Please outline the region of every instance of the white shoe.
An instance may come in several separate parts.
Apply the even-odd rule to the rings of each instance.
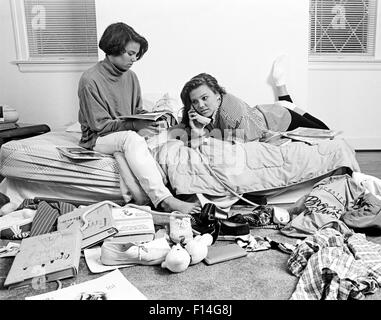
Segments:
[[[103,265],[135,264],[148,265],[157,265],[164,261],[166,256],[170,250],[170,246],[165,238],[160,238],[149,242],[137,245],[133,243],[114,243],[105,241],[101,247],[101,255],[100,259]]]

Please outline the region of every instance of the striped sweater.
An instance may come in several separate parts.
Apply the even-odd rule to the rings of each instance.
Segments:
[[[258,141],[262,136],[264,132],[268,130],[277,131],[285,131],[289,127],[291,120],[291,116],[288,109],[276,104],[272,104],[258,105],[254,107],[249,106],[246,102],[229,93],[222,95],[222,102],[219,108],[213,118],[213,122],[209,129],[213,128],[221,130],[226,139],[226,134],[232,134],[242,138],[245,142],[250,141]]]

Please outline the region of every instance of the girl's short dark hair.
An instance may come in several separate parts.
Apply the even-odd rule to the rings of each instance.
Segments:
[[[137,33],[133,28],[122,22],[118,22],[110,25],[107,27],[102,36],[99,43],[99,48],[104,51],[106,55],[118,56],[123,54],[126,52],[125,49],[126,46],[129,41],[134,41],[140,44],[140,49],[137,55],[138,60],[143,56],[148,49],[148,43],[146,39],[142,36]]]
[[[190,99],[190,92],[195,89],[203,85],[208,86],[214,93],[218,93],[222,95],[226,94],[226,90],[218,84],[218,80],[209,74],[205,73],[202,73],[195,76],[185,84],[182,90],[180,95],[184,108],[183,107],[182,118],[181,122],[187,126],[189,125],[189,120],[188,113],[191,107],[192,103]]]

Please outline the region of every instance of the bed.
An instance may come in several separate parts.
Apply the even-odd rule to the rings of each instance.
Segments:
[[[88,201],[117,200],[123,200],[120,190],[118,165],[113,157],[105,155],[102,159],[87,161],[74,161],[62,155],[55,147],[66,147],[77,146],[81,134],[77,132],[53,131],[48,133],[26,139],[10,141],[2,146],[0,152],[0,160],[1,166],[0,173],[4,178],[0,185],[0,192],[8,195],[14,203],[19,203],[26,198],[43,197],[68,199]]]
[[[0,173],[4,178],[0,185],[0,191],[10,197],[11,201],[17,204],[28,198],[43,197],[95,202],[106,200],[129,202],[133,199],[127,187],[126,194],[121,195],[119,165],[114,157],[105,155],[101,160],[75,161],[63,156],[56,148],[77,146],[81,135],[78,130],[54,131],[26,139],[10,141],[2,146],[0,152]],[[214,172],[229,185],[236,185],[236,192],[252,196],[265,196],[269,204],[284,205],[293,203],[303,195],[309,192],[317,181],[343,168],[352,171],[360,171],[353,151],[344,141],[338,140],[324,144],[320,147],[308,146],[302,143],[293,143],[288,147],[276,147],[258,143],[245,144],[243,157],[248,164],[250,170],[238,174],[231,169],[231,159],[225,160],[232,154],[236,154],[241,146],[233,146],[217,141],[201,148],[204,159],[211,161]],[[216,198],[231,195],[229,191],[212,177],[203,163],[186,167],[177,165],[160,164],[176,194],[205,194],[217,202]],[[182,146],[178,141],[166,148],[156,152],[156,160],[162,161],[164,157],[182,158],[192,157],[192,149]],[[253,184],[246,179],[251,176],[256,178],[257,182]],[[287,172],[293,167],[297,168],[296,174]],[[278,169],[273,165],[278,163],[282,164]],[[302,158],[313,158],[308,162]],[[298,166],[293,165],[294,161],[299,162]]]

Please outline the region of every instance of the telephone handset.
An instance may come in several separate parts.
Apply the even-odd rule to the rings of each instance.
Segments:
[[[203,118],[200,119],[206,119],[203,121],[202,122],[197,120],[197,122],[198,122],[202,125],[206,125],[211,122],[212,119],[209,118],[203,115],[194,108],[193,105],[191,105],[190,110],[194,110],[194,111]],[[210,121],[206,121],[207,118]]]

